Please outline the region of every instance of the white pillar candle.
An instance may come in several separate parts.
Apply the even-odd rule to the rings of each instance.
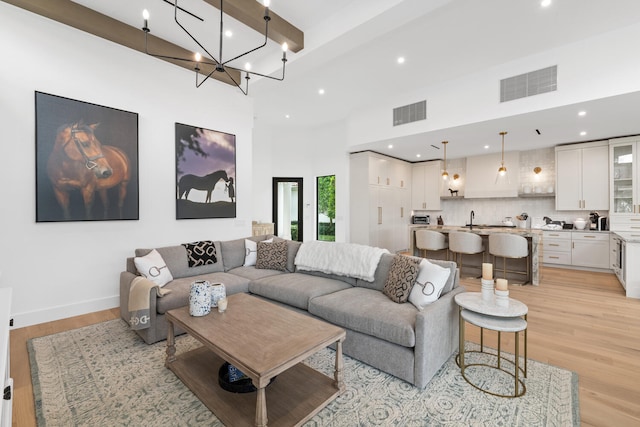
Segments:
[[[500,290],[504,291],[508,290],[508,281],[505,279],[496,279],[496,290]]]
[[[490,263],[483,263],[482,266],[482,278],[485,280],[492,280],[493,278],[493,265]]]
[[[224,313],[226,311],[228,302],[227,299],[228,298],[222,298],[217,301],[218,310],[220,313]]]

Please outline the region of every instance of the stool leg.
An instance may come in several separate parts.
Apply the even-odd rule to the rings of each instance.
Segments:
[[[465,357],[465,329],[464,320],[461,315],[462,307],[459,307],[459,363],[462,375],[464,376],[465,364],[464,355]]]
[[[484,332],[484,328],[481,328],[481,333],[480,342],[481,348],[481,352],[484,352],[483,338]]]
[[[524,377],[527,378],[527,357],[528,359],[527,352],[527,328],[525,328],[524,333]],[[524,319],[527,320],[527,316],[525,313]]]

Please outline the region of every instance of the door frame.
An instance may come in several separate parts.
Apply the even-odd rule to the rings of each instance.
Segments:
[[[298,189],[298,241],[303,241],[303,232],[304,228],[303,219],[304,215],[303,214],[303,178],[299,177],[290,178],[284,177],[272,177],[272,221],[274,224],[274,233],[277,237],[278,233],[278,183],[293,182],[297,183]]]

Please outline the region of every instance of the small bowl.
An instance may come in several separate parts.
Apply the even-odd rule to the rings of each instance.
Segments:
[[[579,230],[583,230],[586,226],[587,223],[586,220],[579,218],[574,221],[574,227]]]

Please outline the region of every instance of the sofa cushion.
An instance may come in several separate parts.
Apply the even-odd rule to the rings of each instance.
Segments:
[[[156,248],[164,260],[171,273],[174,278],[179,278],[190,277],[198,275],[224,271],[223,263],[221,257],[217,257],[216,263],[193,267],[189,268],[187,253],[187,249],[181,245],[171,246]],[[136,249],[135,252],[136,257],[144,256],[152,250],[150,249]],[[216,241],[214,245],[217,254],[221,253],[221,242]]]
[[[414,257],[410,257],[402,255],[396,255],[391,265],[388,276],[383,289],[383,293],[389,297],[393,301],[397,303],[403,303],[407,302],[411,290],[417,279],[419,269],[420,259]]]
[[[374,281],[367,281],[362,279],[358,279],[355,286],[367,288],[382,291],[388,275],[390,267],[395,255],[391,254],[383,254],[378,264],[374,277]]]
[[[245,259],[245,239],[237,239],[233,240],[225,241],[220,242],[224,267],[225,272],[238,267],[243,266]],[[248,238],[249,239],[256,242],[264,240],[267,236],[253,236]]]
[[[221,256],[219,252],[219,244],[217,248],[214,242],[209,240],[204,241],[199,241],[188,243],[184,243],[181,245],[185,247],[187,254],[187,259],[189,268],[212,264],[216,264]]]
[[[331,293],[350,288],[350,285],[342,281],[301,273],[290,273],[267,277],[253,281],[249,285],[249,291],[254,294],[259,295],[272,300],[279,301],[298,308],[308,310],[309,300],[315,297]]]
[[[424,258],[420,263],[418,276],[414,285],[410,293],[408,301],[421,310],[429,304],[433,303],[440,297],[450,275],[450,269],[432,263]]]
[[[226,294],[229,295],[237,293],[243,293],[248,291],[249,279],[223,272],[217,272],[185,278],[175,279],[167,284],[163,289],[171,289],[170,293],[162,297],[157,299],[157,309],[158,313],[163,314],[172,309],[188,305],[191,282],[192,283],[197,280],[205,280],[211,283],[223,283],[225,286]]]
[[[265,241],[257,243],[257,250],[256,269],[268,269],[282,271],[286,271],[288,248],[286,242],[272,242]]]
[[[418,310],[411,304],[396,304],[379,291],[358,287],[348,289],[311,299],[309,306],[310,313],[336,325],[385,340],[406,347],[415,347],[415,321]]]
[[[134,258],[134,262],[137,270],[140,274],[157,285],[161,287],[172,280],[174,279],[162,256],[155,249],[143,256]]]
[[[429,259],[428,261],[436,265],[449,269],[450,273],[446,283],[442,291],[441,295],[444,295],[452,290],[459,285],[459,271],[455,262],[442,260]]]
[[[255,266],[241,266],[228,271],[228,273],[236,275],[247,278],[251,281],[266,277],[277,275],[286,274],[285,272],[276,270],[266,269],[256,269]]]

